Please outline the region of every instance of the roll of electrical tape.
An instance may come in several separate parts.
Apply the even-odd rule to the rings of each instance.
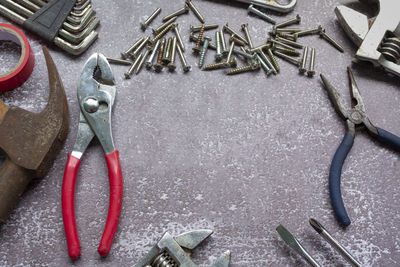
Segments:
[[[21,56],[16,66],[11,70],[4,74],[0,74],[0,91],[4,92],[18,87],[24,83],[28,79],[32,72],[34,65],[34,56],[28,41],[25,35],[20,30],[13,26],[8,24],[0,23],[0,40],[11,41],[21,46]]]

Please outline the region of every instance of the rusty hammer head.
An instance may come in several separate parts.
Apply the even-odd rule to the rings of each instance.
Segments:
[[[37,177],[42,177],[46,175],[58,153],[62,148],[68,133],[69,123],[69,117],[68,106],[64,89],[56,67],[47,49],[43,46],[43,51],[47,65],[49,80],[49,98],[48,103],[44,110],[39,113],[35,113],[16,107],[9,108],[0,101],[0,148],[7,157],[0,167],[0,221],[6,221],[9,213],[31,179]]]

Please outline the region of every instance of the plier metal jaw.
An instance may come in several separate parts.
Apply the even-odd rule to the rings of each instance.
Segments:
[[[119,159],[119,152],[115,149],[112,137],[111,124],[111,114],[116,92],[112,70],[106,58],[102,54],[94,53],[87,61],[82,71],[78,86],[77,94],[80,107],[80,115],[77,138],[72,153],[68,155],[68,159],[64,174],[62,189],[62,208],[65,232],[67,241],[69,256],[73,259],[79,258],[80,254],[80,247],[75,218],[74,205],[74,194],[76,181],[81,157],[94,136],[97,136],[104,150],[108,169],[110,188],[110,200],[107,220],[98,251],[101,256],[107,256],[111,248],[112,243],[119,220],[122,203],[122,174]]]
[[[365,15],[361,13],[343,5],[336,7],[335,12],[339,22],[346,33],[355,44],[359,47],[355,57],[360,60],[372,62],[374,66],[378,66],[395,75],[400,76],[400,1],[396,0],[359,0],[371,6],[376,6],[378,10],[377,16],[370,19]]]
[[[367,116],[365,106],[352,72],[348,67],[348,71],[350,83],[350,92],[352,100],[352,108],[348,110],[345,106],[342,97],[338,92],[329,82],[324,75],[321,74],[321,78],[329,95],[330,100],[341,117],[346,121],[347,129],[348,130],[344,137],[333,158],[331,165],[329,176],[329,187],[331,202],[334,211],[339,222],[345,226],[349,226],[351,222],[344,205],[340,187],[341,173],[344,162],[354,143],[355,133],[357,129],[367,129],[371,136],[375,138],[382,143],[400,152],[400,137],[399,137],[373,125]]]

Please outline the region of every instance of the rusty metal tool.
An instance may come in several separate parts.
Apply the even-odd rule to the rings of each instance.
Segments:
[[[167,231],[146,256],[142,258],[139,262],[134,265],[134,267],[157,267],[161,266],[170,267],[198,267],[190,258],[191,251],[214,232],[208,229],[203,229],[201,230],[196,230],[187,232],[174,237],[170,234]],[[210,267],[228,267],[230,262],[230,251],[228,250],[219,257]]]
[[[0,0],[0,14],[14,22],[21,25],[25,28],[38,35],[49,43],[53,43],[65,51],[74,55],[78,55],[86,51],[91,44],[97,39],[98,34],[94,29],[99,25],[99,19],[94,15],[96,14],[91,5],[91,0],[54,0],[47,2],[27,0]]]
[[[105,156],[108,170],[110,189],[110,199],[107,219],[103,234],[98,249],[99,254],[104,257],[109,253],[118,224],[122,205],[122,174],[119,159],[119,152],[115,149],[112,137],[111,122],[111,114],[116,92],[114,77],[110,66],[105,56],[101,54],[94,53],[87,61],[81,73],[77,92],[80,109],[80,115],[77,138],[72,153],[68,155],[68,160],[65,169],[62,188],[62,210],[69,255],[72,259],[77,259],[80,255],[80,246],[76,224],[74,206],[74,195],[77,176],[82,156],[92,139],[96,136],[100,142],[106,155]]]
[[[378,10],[377,16],[369,19],[367,16],[361,13],[343,5],[336,7],[335,12],[339,22],[350,39],[359,47],[355,56],[358,60],[371,62],[375,66],[381,67],[388,72],[400,77],[400,12],[400,1],[396,0],[358,0]]]
[[[49,81],[49,99],[46,107],[41,113],[35,113],[16,107],[8,107],[0,100],[0,150],[5,156],[4,162],[0,163],[0,221],[5,222],[17,201],[24,191],[26,187],[33,178],[43,177],[47,174],[60,150],[61,150],[68,133],[69,123],[69,114],[67,101],[61,79],[54,63],[47,49],[43,46],[43,51],[47,65]]]
[[[370,135],[382,143],[387,145],[393,149],[400,151],[400,137],[373,125],[367,116],[366,109],[359,90],[354,78],[353,74],[350,68],[348,68],[348,72],[350,84],[350,92],[352,100],[352,108],[350,109],[345,107],[342,97],[338,92],[321,73],[321,78],[330,99],[335,108],[341,117],[346,121],[347,131],[333,158],[329,174],[329,187],[331,203],[334,211],[339,222],[345,226],[349,226],[351,222],[344,205],[341,193],[340,185],[342,168],[345,160],[353,145],[356,131],[358,129],[366,129]]]

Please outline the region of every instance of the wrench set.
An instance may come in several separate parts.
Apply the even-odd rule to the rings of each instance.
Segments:
[[[95,16],[96,12],[92,9],[91,0],[54,0],[50,1],[44,0],[0,0],[0,14],[38,35],[47,41],[54,44],[70,54],[78,55],[86,51],[97,38],[98,34],[95,30],[99,23],[99,19]]]

